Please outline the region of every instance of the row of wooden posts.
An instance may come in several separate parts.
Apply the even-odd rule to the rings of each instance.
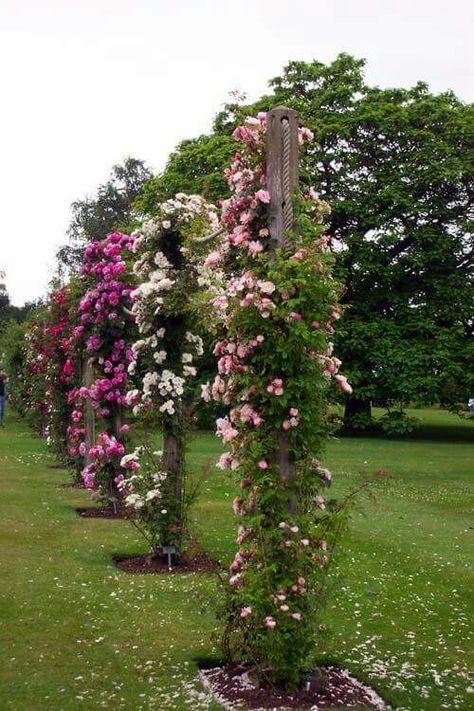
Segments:
[[[270,196],[268,211],[271,255],[278,247],[286,248],[291,246],[291,240],[297,231],[292,198],[298,186],[299,176],[299,155],[298,116],[296,111],[283,107],[277,107],[269,112],[267,116],[266,160],[267,186]],[[286,433],[280,431],[275,438],[275,449],[274,460],[282,479],[287,481],[295,476],[295,464],[289,453]],[[175,473],[179,477],[182,457],[179,444],[172,433],[164,432],[163,445],[163,465],[166,471]],[[84,411],[85,446],[88,452],[95,443],[96,431],[94,410],[90,401],[86,399]],[[86,356],[83,361],[82,377],[85,386],[89,387],[94,381],[94,368]],[[120,437],[120,429],[123,424],[123,409],[116,406],[113,412],[112,430],[116,437]],[[86,466],[91,461],[87,453],[85,459]]]

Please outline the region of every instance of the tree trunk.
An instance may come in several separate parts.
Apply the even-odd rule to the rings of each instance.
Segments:
[[[184,526],[184,493],[183,489],[184,481],[184,438],[182,432],[182,414],[177,413],[172,426],[165,420],[163,424],[163,454],[162,463],[163,469],[168,475],[164,488],[167,493],[163,502],[168,510],[168,516],[170,524],[164,535],[163,546],[180,544]]]
[[[363,399],[351,396],[346,399],[344,417],[344,421],[345,425],[350,427],[350,423],[351,419],[354,415],[366,415],[369,419],[371,416],[371,401],[367,399]]]
[[[114,435],[118,441],[121,441],[122,437],[120,430],[124,423],[123,408],[120,404],[114,404],[112,414],[112,430]],[[110,482],[110,495],[114,511],[116,514],[121,501],[121,494],[114,476]],[[117,475],[121,473],[120,467],[118,467],[115,473]]]
[[[86,454],[84,458],[84,466],[88,466],[91,462],[88,452],[95,443],[95,414],[89,397],[85,399],[84,410],[84,439],[86,447]],[[90,360],[87,356],[84,356],[82,366],[83,383],[88,388],[92,385],[95,379],[95,375],[93,366]]]

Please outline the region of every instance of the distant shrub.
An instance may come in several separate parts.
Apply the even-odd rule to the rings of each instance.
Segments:
[[[416,418],[408,416],[403,410],[398,409],[389,411],[380,419],[379,423],[384,433],[388,436],[401,436],[411,434],[419,425],[419,420]]]

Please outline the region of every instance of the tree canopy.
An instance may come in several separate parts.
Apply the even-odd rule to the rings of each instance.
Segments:
[[[337,339],[337,348],[344,360],[355,390],[347,411],[349,415],[370,411],[370,403],[440,402],[451,407],[468,397],[474,387],[470,371],[473,301],[472,278],[472,202],[473,190],[471,153],[473,106],[462,103],[451,91],[435,96],[424,82],[408,89],[370,87],[363,78],[364,61],[341,53],[330,65],[317,62],[290,62],[279,76],[270,81],[271,92],[251,105],[232,103],[217,115],[211,135],[183,141],[171,155],[164,173],[145,187],[145,195],[170,194],[181,187],[213,199],[223,195],[222,168],[235,148],[231,133],[244,116],[282,104],[297,109],[302,122],[314,131],[316,139],[303,161],[302,177],[333,205],[330,232],[338,257],[338,273],[347,288],[343,300],[347,307]]]
[[[70,224],[67,232],[70,242],[59,249],[57,256],[59,271],[61,272],[76,267],[80,262],[84,245],[86,242],[104,239],[106,235],[129,224],[131,217],[131,210],[133,202],[142,192],[146,183],[152,178],[152,174],[142,161],[128,156],[122,163],[113,166],[108,180],[103,184],[99,186],[94,196],[87,196],[72,203],[71,208],[72,215]]]

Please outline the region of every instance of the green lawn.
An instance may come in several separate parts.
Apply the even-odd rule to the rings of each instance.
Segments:
[[[45,443],[31,433],[23,422],[9,420],[0,435],[0,709],[192,709],[216,709],[193,683],[199,660],[216,654],[211,638],[214,627],[214,579],[209,575],[130,576],[117,570],[111,561],[114,554],[145,550],[131,526],[124,521],[84,520],[73,509],[88,502],[84,491],[58,488],[68,477],[47,452]],[[321,652],[370,682],[395,708],[412,710],[469,709],[474,700],[467,677],[470,617],[472,613],[472,494],[474,425],[437,410],[414,411],[424,424],[415,437],[399,441],[363,437],[332,440],[325,461],[334,472],[336,494],[382,468],[392,476],[378,484],[375,501],[364,500],[346,540],[347,554],[341,564],[342,577],[326,612]],[[231,511],[233,485],[228,476],[211,466],[192,518],[200,542],[215,556],[227,562],[234,556],[235,523]],[[191,444],[190,461],[197,472],[210,456],[213,463],[221,447],[213,435],[201,434]]]

